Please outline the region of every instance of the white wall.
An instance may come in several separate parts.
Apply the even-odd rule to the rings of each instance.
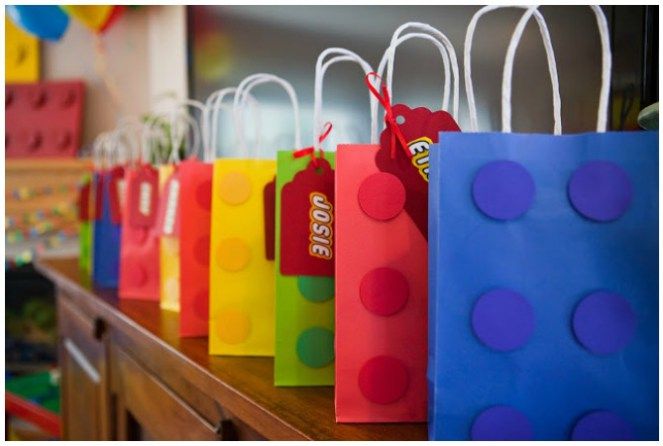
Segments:
[[[126,9],[124,15],[100,38],[105,48],[107,65],[106,70],[108,76],[118,87],[119,106],[115,105],[98,69],[99,61],[95,47],[95,41],[92,32],[73,19],[63,38],[58,42],[42,42],[42,80],[81,79],[86,83],[86,97],[83,142],[88,145],[99,132],[112,129],[121,116],[132,115],[138,116],[148,111],[155,98],[166,93],[173,93],[182,98],[186,96],[187,87],[186,70],[186,11],[184,6],[145,6],[136,10]]]

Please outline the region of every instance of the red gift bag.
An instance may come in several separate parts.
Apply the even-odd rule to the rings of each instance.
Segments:
[[[134,160],[127,168],[125,174],[125,194],[122,214],[121,212],[123,230],[121,235],[119,285],[119,297],[125,299],[134,299],[159,301],[159,248],[158,237],[153,229],[156,221],[157,205],[159,199],[158,178],[158,173],[146,157],[134,156]],[[138,138],[132,141],[134,155],[140,148]],[[143,147],[142,153],[146,151],[149,147]],[[130,130],[128,125],[125,129]]]
[[[427,198],[428,148],[436,141],[440,130],[459,130],[453,117],[444,111],[432,112],[424,108],[411,109],[403,104],[391,105],[386,84],[379,93],[369,81],[369,87],[384,107],[387,126],[381,135],[380,145],[342,145],[337,148],[336,163],[336,386],[335,393],[336,419],[340,422],[421,422],[427,419],[427,384],[426,375],[427,353]],[[454,91],[458,91],[457,62],[453,48],[444,35],[430,26],[422,24],[407,24],[397,30],[380,64],[379,72],[393,59],[394,50],[402,42],[412,38],[430,39],[451,62],[455,80]],[[405,27],[424,29],[437,37],[416,33],[398,37]],[[449,102],[446,94],[443,106]],[[457,97],[453,110],[457,112]],[[389,69],[387,79],[392,78]]]

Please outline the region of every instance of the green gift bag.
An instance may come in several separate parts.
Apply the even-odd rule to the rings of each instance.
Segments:
[[[353,52],[337,48],[331,48],[321,53],[316,64],[314,100],[314,131],[316,142],[314,147],[297,151],[279,151],[277,157],[275,193],[275,228],[276,302],[275,385],[280,386],[334,385],[334,300],[333,207],[335,154],[330,152],[321,153],[320,144],[331,128],[329,125],[325,133],[321,120],[322,82],[325,72],[331,64],[343,61],[353,61],[359,63],[365,73],[371,72],[373,68]],[[372,113],[372,136],[377,139],[377,121]],[[329,54],[334,57],[322,64]]]
[[[91,275],[92,270],[93,248],[93,240],[94,198],[95,198],[93,177],[91,173],[86,173],[81,179],[78,190],[78,203],[79,237],[79,268],[87,275]]]

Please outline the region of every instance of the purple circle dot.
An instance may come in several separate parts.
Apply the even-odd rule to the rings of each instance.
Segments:
[[[635,314],[627,301],[618,294],[601,291],[588,295],[576,307],[573,317],[573,330],[578,340],[586,349],[595,354],[609,354],[617,352],[626,346],[634,336],[637,322]]]
[[[533,202],[535,194],[535,184],[528,171],[521,165],[512,161],[502,160],[489,163],[480,168],[474,179],[472,187],[473,198],[476,205],[482,212],[493,219],[502,220],[510,220],[518,218],[528,210]]]
[[[527,300],[516,292],[506,289],[496,289],[483,294],[475,304],[472,315],[472,326],[476,335],[484,344],[498,351],[509,351],[520,347],[526,343],[534,331],[535,322],[533,309]]]
[[[612,162],[602,161],[593,161],[585,164],[574,172],[568,184],[568,190],[569,198],[575,210],[585,217],[600,222],[612,221],[622,216],[627,210],[631,202],[633,193],[631,184],[628,174],[620,167]]]
[[[510,440],[531,440],[533,436],[531,425],[527,417],[519,411],[509,406],[494,406],[480,413],[475,420],[471,428],[471,439],[477,441],[488,441],[495,440],[499,441]]]
[[[602,440],[623,441],[634,439],[632,427],[624,419],[612,412],[608,411],[595,411],[587,414],[578,420],[573,429],[571,439],[577,441],[598,441]]]

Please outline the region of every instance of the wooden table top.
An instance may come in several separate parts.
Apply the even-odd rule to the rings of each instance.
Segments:
[[[192,370],[186,370],[187,376],[197,377],[209,387],[212,396],[217,388],[227,394],[229,389],[242,407],[253,407],[261,418],[266,418],[283,439],[348,440],[427,440],[427,425],[423,423],[377,424],[339,424],[335,422],[333,387],[274,387],[273,382],[273,358],[209,356],[207,338],[182,338],[178,337],[179,321],[177,313],[161,310],[157,302],[119,299],[116,290],[96,288],[88,277],[79,270],[77,259],[63,259],[40,260],[35,263],[38,270],[67,292],[81,294],[103,312],[106,317],[119,320],[165,346],[168,352],[186,358],[185,364]]]

